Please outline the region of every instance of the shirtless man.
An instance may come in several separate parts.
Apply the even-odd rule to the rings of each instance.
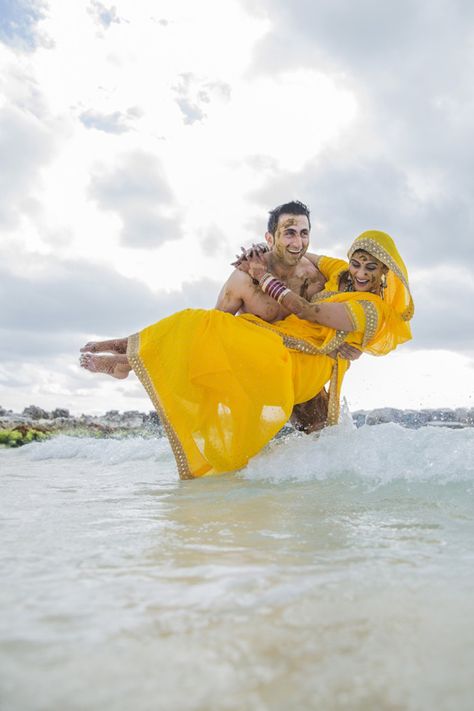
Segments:
[[[316,258],[313,254],[311,260],[305,257],[308,248],[311,228],[309,209],[303,204],[297,201],[281,205],[270,212],[265,239],[269,250],[264,256],[270,271],[290,288],[309,300],[315,294],[324,288],[325,278],[315,265]],[[289,316],[289,312],[269,296],[263,293],[259,287],[246,272],[236,268],[220,291],[215,308],[232,314],[243,313],[251,313],[270,323]]]
[[[309,209],[300,201],[293,201],[279,206],[270,212],[265,239],[269,250],[264,256],[269,271],[290,288],[308,300],[324,288],[325,278],[317,267],[318,255],[306,255],[309,244],[311,226]],[[251,313],[270,323],[289,316],[289,312],[271,297],[262,292],[260,288],[245,271],[245,249],[243,255],[238,259],[236,268],[220,291],[215,308],[232,314],[243,313]],[[327,394],[323,389],[320,394],[308,402],[295,406],[291,420],[296,428],[309,433],[323,428],[327,414]],[[339,351],[340,355],[351,360],[359,357],[360,351],[344,344]]]

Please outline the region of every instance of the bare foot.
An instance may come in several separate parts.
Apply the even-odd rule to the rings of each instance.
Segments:
[[[112,376],[118,379],[123,379],[127,377],[131,369],[128,359],[126,355],[98,356],[87,353],[82,355],[80,358],[80,364],[83,368],[95,373],[104,373]]]
[[[92,341],[85,344],[79,351],[83,353],[87,352],[94,353],[109,352],[121,354],[125,354],[127,349],[128,340],[126,337],[121,339],[117,339],[101,341]]]

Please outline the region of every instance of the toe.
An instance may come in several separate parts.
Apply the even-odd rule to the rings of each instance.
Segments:
[[[90,352],[88,353],[94,352],[97,350],[95,342],[87,342],[80,350],[81,353],[85,353]]]

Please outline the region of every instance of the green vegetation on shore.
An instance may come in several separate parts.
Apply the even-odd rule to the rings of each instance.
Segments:
[[[40,441],[48,438],[52,433],[24,425],[20,425],[11,429],[6,429],[0,430],[0,446],[13,447],[18,447],[34,441]]]

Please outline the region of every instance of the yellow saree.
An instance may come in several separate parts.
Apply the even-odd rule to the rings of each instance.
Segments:
[[[184,479],[232,471],[245,466],[250,458],[263,448],[288,420],[294,405],[308,400],[319,392],[325,383],[331,381],[330,418],[337,422],[339,392],[343,376],[348,366],[347,361],[327,355],[344,340],[370,352],[376,352],[380,338],[387,330],[386,323],[392,316],[390,306],[374,294],[356,292],[346,293],[327,292],[320,295],[321,300],[344,302],[350,311],[355,331],[347,333],[304,321],[293,315],[272,325],[250,314],[237,316],[214,310],[187,309],[162,320],[129,338],[127,355],[132,366],[155,406],[167,433],[175,456],[180,477]]]

